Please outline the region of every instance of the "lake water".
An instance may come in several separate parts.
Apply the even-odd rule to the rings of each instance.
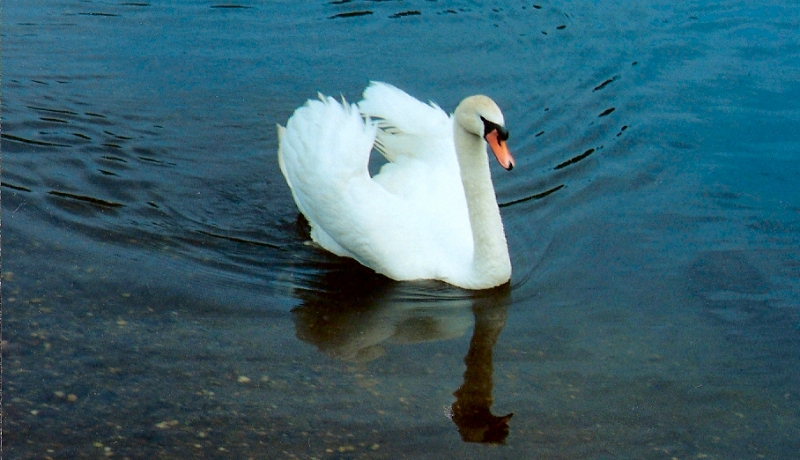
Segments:
[[[3,3],[2,156],[3,456],[10,459],[75,458],[357,458],[716,459],[793,458],[800,449],[800,74],[800,7],[795,2],[539,1],[164,1],[29,1]],[[503,107],[517,166],[510,174],[492,165],[515,271],[510,286],[477,294],[433,282],[394,283],[307,244],[308,236],[277,166],[275,127],[318,91],[355,101],[370,80],[386,81],[450,111],[467,95],[485,92]]]

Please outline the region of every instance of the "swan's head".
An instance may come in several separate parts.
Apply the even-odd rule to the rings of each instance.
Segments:
[[[505,127],[503,114],[495,102],[487,96],[475,95],[464,99],[455,110],[455,121],[467,132],[483,138],[488,144],[501,166],[507,170],[514,169],[514,160],[508,149],[506,141],[510,135]]]

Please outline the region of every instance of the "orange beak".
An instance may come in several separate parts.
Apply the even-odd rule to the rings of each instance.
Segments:
[[[485,135],[485,139],[501,166],[505,169],[511,171],[514,166],[514,160],[508,149],[506,142],[499,138],[499,134],[497,129],[494,129]]]

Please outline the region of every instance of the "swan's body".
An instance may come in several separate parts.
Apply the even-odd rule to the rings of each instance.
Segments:
[[[373,83],[365,91],[363,100],[356,106],[321,96],[296,110],[284,128],[279,126],[279,163],[299,210],[310,222],[312,239],[322,247],[340,256],[350,257],[380,273],[397,280],[436,279],[468,289],[485,289],[505,283],[510,279],[511,267],[506,240],[490,174],[486,150],[486,140],[506,170],[514,166],[504,142],[507,137],[502,114],[494,102],[484,96],[473,96],[464,100],[450,117],[437,106],[424,104],[389,84]],[[367,167],[373,146],[389,160],[374,177],[370,177]]]

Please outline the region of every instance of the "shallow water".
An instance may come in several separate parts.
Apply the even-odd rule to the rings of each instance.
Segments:
[[[3,5],[2,207],[3,278],[3,456],[10,458],[720,458],[791,458],[800,448],[800,186],[800,83],[800,6],[778,1],[754,7],[746,2],[509,2],[403,1],[381,2],[33,2]],[[492,165],[515,270],[510,286],[476,295],[434,282],[394,283],[312,247],[276,164],[276,125],[318,90],[356,100],[370,79],[387,81],[451,111],[466,94],[487,93],[504,109],[518,166],[509,174]]]

